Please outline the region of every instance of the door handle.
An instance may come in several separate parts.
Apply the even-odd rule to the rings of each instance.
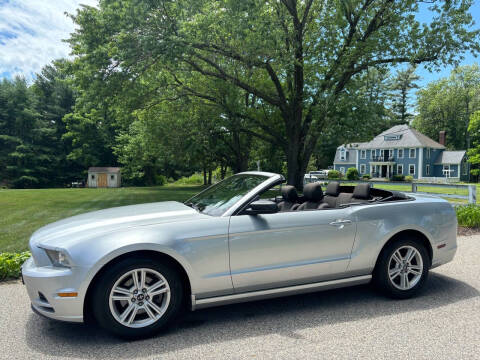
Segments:
[[[337,226],[341,229],[346,225],[351,224],[351,220],[343,219],[339,219],[334,221],[329,223],[329,224],[333,226]]]

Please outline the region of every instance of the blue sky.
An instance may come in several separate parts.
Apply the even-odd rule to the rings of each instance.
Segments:
[[[422,87],[432,81],[440,78],[449,76],[450,73],[453,68],[452,66],[448,66],[444,68],[439,72],[430,72],[422,66],[418,66],[417,73],[422,79],[417,83]],[[475,0],[470,10],[470,14],[471,13],[475,22],[474,28],[476,29],[480,28],[480,0]],[[469,65],[475,63],[475,62],[480,63],[480,57],[475,58],[471,53],[464,54],[465,59],[461,63],[460,65]],[[417,17],[420,22],[428,22],[430,17],[428,11],[421,11]]]
[[[73,22],[64,13],[74,13],[80,4],[96,5],[98,0],[0,0],[0,78],[11,78],[17,75],[22,75],[30,82],[44,65],[55,59],[68,56],[70,51],[68,45],[62,41],[74,30]]]
[[[69,46],[61,40],[67,38],[74,28],[72,21],[64,15],[65,12],[74,13],[79,4],[96,5],[98,0],[0,0],[0,78],[11,78],[16,75],[23,75],[27,80],[31,81],[44,65],[55,59],[69,56]],[[431,73],[420,66],[416,72],[423,78],[418,83],[422,86],[431,81],[448,75],[453,67],[446,67],[442,71]],[[480,27],[480,0],[476,0],[471,11],[476,23],[475,28]],[[465,54],[465,58],[461,64],[471,64],[480,60],[475,58],[470,54]],[[430,14],[424,10],[418,14],[418,20],[428,22]]]

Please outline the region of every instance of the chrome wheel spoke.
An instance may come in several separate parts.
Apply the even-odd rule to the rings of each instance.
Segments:
[[[144,307],[144,308],[146,312],[150,319],[155,320],[156,316],[155,315],[150,308],[149,303],[147,302]]]
[[[162,309],[161,309],[154,303],[150,301],[146,301],[146,307],[149,307],[153,309],[158,315],[162,315],[163,313]]]
[[[160,280],[147,288],[147,293],[151,295],[151,296],[155,295],[152,293],[159,291],[161,292],[158,293],[166,292],[161,290],[165,289],[166,291],[166,283],[161,280]]]
[[[401,265],[403,260],[403,259],[399,251],[398,250],[393,254],[393,258],[395,262],[399,265]]]
[[[139,283],[140,286],[139,289],[141,289],[145,288],[146,272],[143,268],[141,271],[140,281],[140,285]]]
[[[122,294],[129,296],[132,294],[129,290],[121,287],[118,287],[118,286],[113,289],[114,294],[115,293]]]
[[[422,270],[420,266],[411,266],[409,269],[409,273],[411,273],[415,275],[421,275],[422,271]]]
[[[134,310],[135,306],[135,304],[130,304],[123,312],[120,316],[121,323],[122,322],[124,322],[132,311]]]
[[[134,287],[137,291],[139,289],[138,274],[136,270],[135,269],[132,273],[133,282],[134,286]]]
[[[401,270],[401,269],[396,268],[389,270],[389,275],[391,280],[395,279],[399,274],[400,276]]]
[[[130,324],[132,323],[135,318],[138,311],[138,306],[134,306],[133,311],[132,310],[131,314],[128,319],[127,323]]]
[[[407,253],[405,257],[406,262],[409,263],[410,263],[413,258],[416,254],[416,252],[413,248],[409,248],[407,251]]]
[[[400,285],[403,289],[407,289],[409,288],[409,284],[408,275],[407,273],[402,273],[401,276],[400,281]]]
[[[111,297],[113,300],[118,301],[127,301],[131,300],[132,296],[130,295],[115,295]]]

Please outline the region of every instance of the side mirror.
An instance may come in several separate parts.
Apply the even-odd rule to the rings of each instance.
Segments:
[[[243,214],[249,215],[266,214],[270,214],[278,212],[278,207],[276,203],[272,201],[268,200],[256,200],[250,204],[248,208],[243,211]]]

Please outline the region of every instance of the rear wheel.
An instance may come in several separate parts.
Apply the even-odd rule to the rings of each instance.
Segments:
[[[127,338],[140,338],[154,335],[166,327],[169,323],[177,318],[182,308],[184,293],[181,278],[173,268],[148,258],[126,259],[115,264],[105,272],[100,280],[96,285],[93,295],[93,307],[94,315],[101,326],[119,336]]]
[[[400,299],[410,298],[422,289],[427,279],[430,265],[430,259],[425,246],[418,241],[406,238],[402,238],[387,245],[380,254],[374,273],[374,281],[378,288],[385,294],[390,297]]]

